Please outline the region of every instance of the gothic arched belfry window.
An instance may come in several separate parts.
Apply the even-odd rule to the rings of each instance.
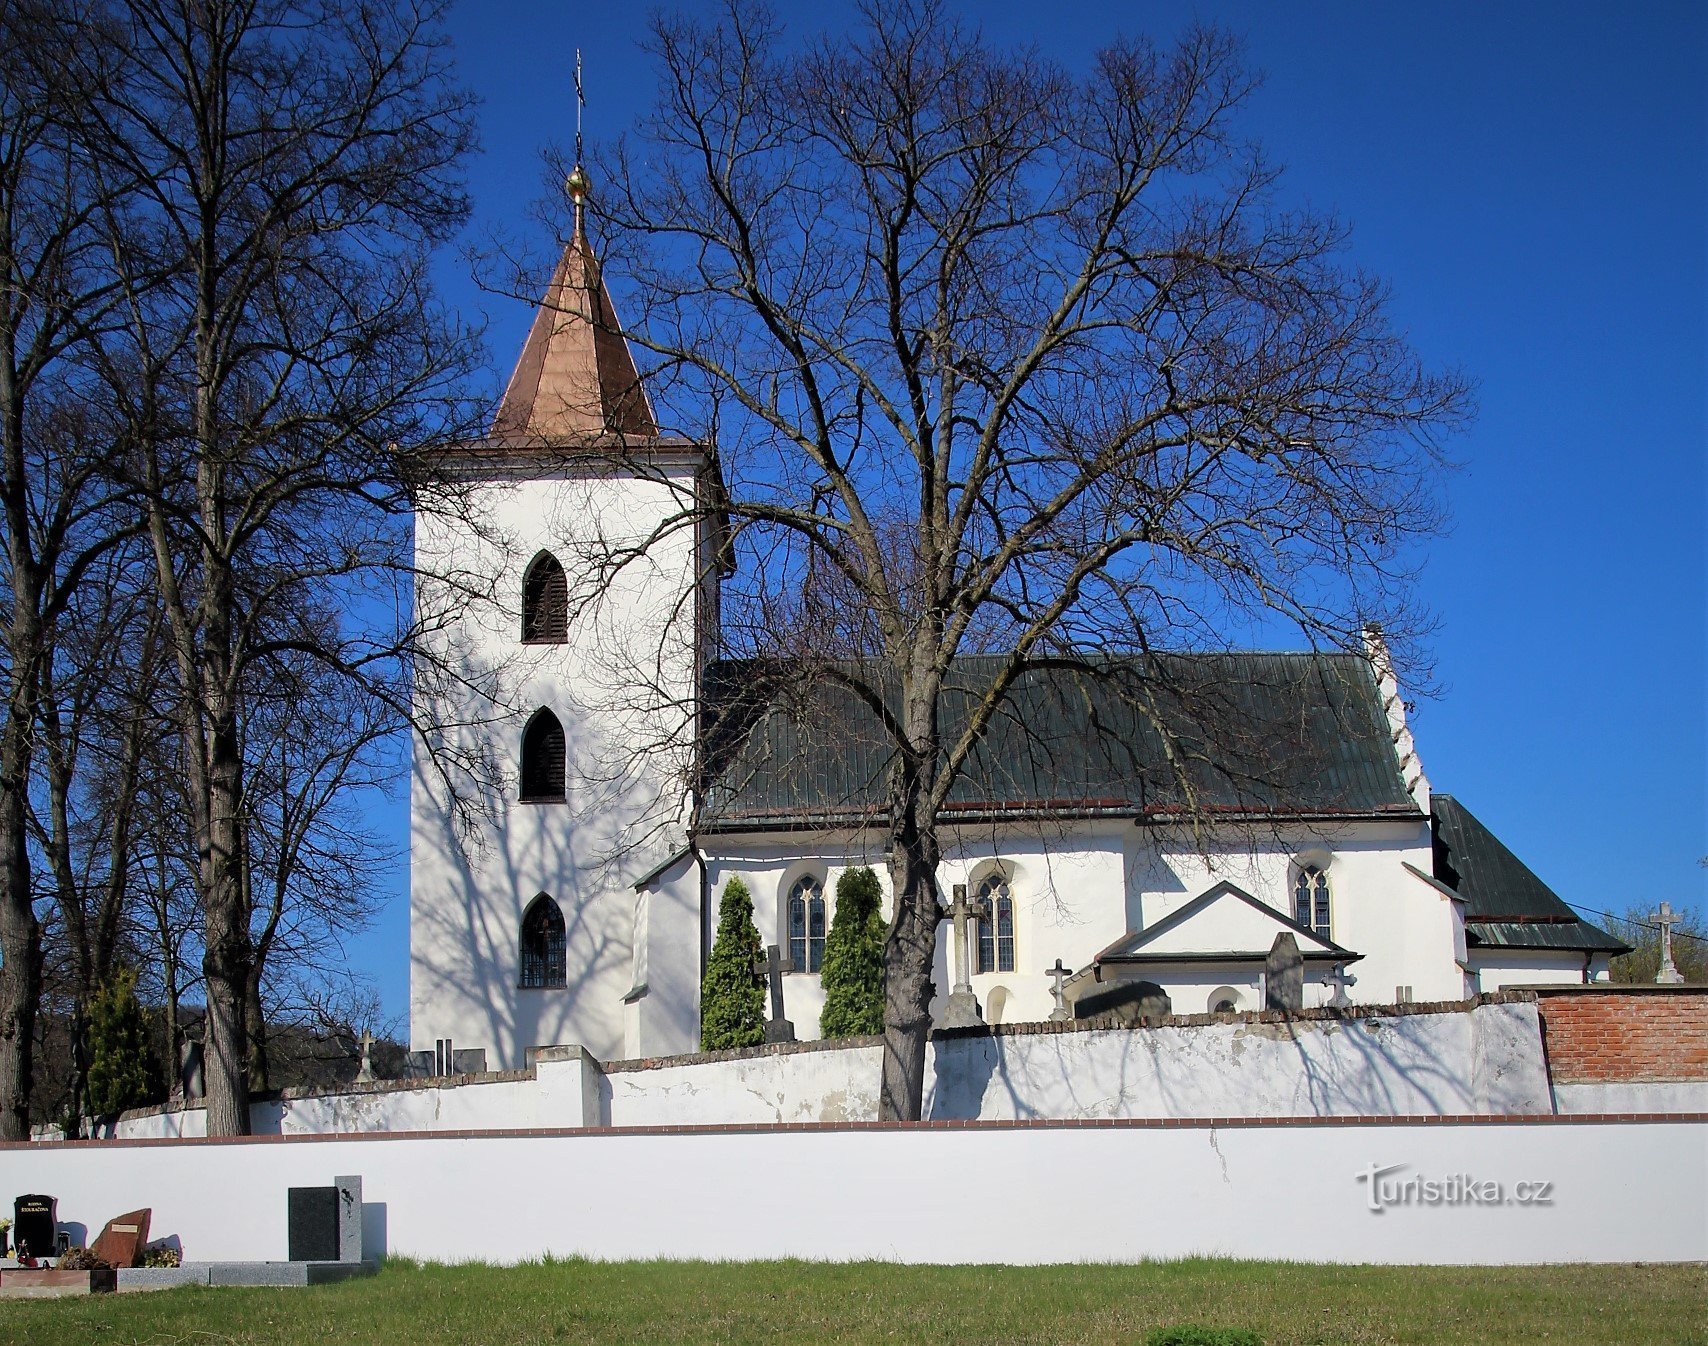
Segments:
[[[525,643],[563,643],[567,641],[567,612],[568,606],[567,579],[563,567],[551,553],[542,551],[530,564],[524,576],[522,595],[522,637]]]
[[[530,719],[523,732],[521,750],[521,798],[525,801],[562,801],[565,796],[566,764],[566,746],[564,732],[558,719],[549,709],[541,708]]]
[[[566,927],[560,908],[550,896],[540,893],[532,902],[523,917],[520,940],[520,985],[524,988],[550,988],[566,986]]]

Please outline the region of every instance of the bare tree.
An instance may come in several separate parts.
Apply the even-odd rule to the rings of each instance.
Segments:
[[[246,867],[255,954],[245,1005],[251,1088],[269,1089],[268,1032],[270,1020],[319,1020],[326,987],[339,984],[344,936],[363,928],[377,907],[377,878],[389,858],[366,823],[363,801],[394,783],[403,772],[397,751],[400,725],[384,703],[317,661],[292,651],[275,661],[250,693],[252,703],[246,715]]]
[[[116,495],[104,458],[113,424],[88,368],[88,347],[112,318],[119,291],[106,261],[114,198],[127,188],[123,177],[100,177],[76,132],[96,88],[122,88],[125,74],[113,47],[82,5],[0,2],[0,528],[3,532],[5,712],[0,721],[0,1140],[28,1136],[33,1023],[40,991],[40,927],[35,914],[27,817],[39,696],[65,611],[91,567],[131,529],[114,514]]]
[[[1120,39],[1074,76],[1032,51],[998,51],[934,5],[870,4],[861,33],[790,47],[769,12],[736,1],[719,23],[665,15],[651,30],[660,79],[657,109],[594,173],[593,213],[612,273],[630,277],[638,306],[629,339],[651,356],[651,388],[685,434],[716,445],[741,570],[723,594],[725,653],[790,654],[798,674],[838,685],[880,725],[888,761],[885,814],[895,908],[887,939],[882,1117],[918,1118],[931,1005],[943,807],[1021,679],[1040,663],[1219,646],[1229,626],[1292,630],[1312,648],[1358,649],[1366,623],[1380,619],[1401,649],[1415,624],[1409,558],[1438,524],[1437,440],[1470,412],[1464,380],[1426,369],[1390,322],[1384,285],[1349,265],[1341,223],[1281,202],[1277,173],[1240,128],[1254,79],[1229,35],[1195,27],[1170,46]],[[1185,820],[1208,821],[1179,721],[1158,702],[1215,695],[1212,685],[1183,686],[1180,661],[1141,662],[1126,695],[1164,743]],[[687,498],[647,539],[615,546],[589,574],[606,581],[674,529],[703,526],[703,502]]]
[[[207,1014],[205,1035],[209,1132],[238,1135],[248,1129],[246,1008],[256,967],[248,863],[244,714],[248,689],[287,650],[317,661],[382,698],[397,698],[409,560],[407,460],[395,449],[456,432],[472,345],[436,308],[427,281],[427,252],[461,221],[465,205],[454,167],[471,140],[467,99],[452,85],[435,5],[299,0],[121,0],[117,17],[140,73],[134,86],[98,104],[98,150],[112,170],[148,184],[135,209],[151,228],[147,242],[115,249],[130,308],[126,343],[110,345],[108,371],[129,416],[127,474],[141,494],[178,689],[176,705],[196,853]]]
[[[47,986],[60,990],[70,1028],[69,1114],[74,1125],[81,1116],[87,1053],[87,1006],[120,965],[139,967],[149,944],[137,941],[135,891],[144,773],[159,764],[160,718],[153,705],[163,688],[162,614],[147,582],[144,548],[115,545],[88,575],[67,610],[54,651],[41,663],[38,717],[39,787],[34,791],[32,829],[41,852],[58,916],[56,946],[49,949]]]

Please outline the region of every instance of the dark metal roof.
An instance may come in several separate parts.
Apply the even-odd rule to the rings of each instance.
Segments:
[[[1188,810],[1184,776],[1201,812],[1326,816],[1417,815],[1400,770],[1370,664],[1360,655],[1225,653],[1111,656],[1041,662],[1023,672],[1004,699],[966,770],[951,792],[949,808],[964,814],[1107,813],[1164,819]],[[899,705],[899,693],[874,664],[836,664],[803,688],[763,662],[717,664],[711,675],[715,729],[701,825],[708,830],[835,820],[864,821],[881,815],[892,749],[877,714],[845,682],[876,688],[887,706]],[[956,662],[941,700],[944,741],[952,743],[1000,667],[1000,656],[971,656]]]
[[[1583,919],[1454,797],[1441,793],[1432,794],[1432,827],[1435,877],[1459,894],[1465,903],[1466,939],[1472,945],[1590,951],[1627,952],[1629,947]]]

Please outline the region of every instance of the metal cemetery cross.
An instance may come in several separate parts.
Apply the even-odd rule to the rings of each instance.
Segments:
[[[1670,906],[1669,902],[1663,900],[1658,910],[1650,915],[1650,919],[1659,926],[1661,933],[1661,959],[1655,982],[1661,984],[1675,984],[1684,982],[1684,978],[1675,965],[1672,950],[1672,927],[1682,919]]]
[[[1074,972],[1066,967],[1058,956],[1053,967],[1047,968],[1046,973],[1054,978],[1053,994],[1055,1006],[1049,1017],[1051,1022],[1061,1022],[1069,1020],[1071,1016],[1065,1001],[1064,988],[1064,980]]]

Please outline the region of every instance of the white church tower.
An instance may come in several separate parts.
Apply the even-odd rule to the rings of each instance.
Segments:
[[[440,1070],[521,1068],[535,1046],[578,1043],[603,1059],[621,1056],[648,916],[636,908],[635,880],[680,849],[686,822],[695,694],[716,608],[713,548],[697,505],[712,485],[709,457],[698,444],[661,435],[581,221],[587,180],[578,168],[568,183],[577,219],[486,439],[436,454],[451,506],[416,519],[417,611],[435,658],[424,660],[415,695],[419,719],[431,728],[412,765],[410,1048],[436,1054]],[[699,911],[650,916],[697,952]],[[676,1019],[694,1014],[692,1003],[673,1008]]]

